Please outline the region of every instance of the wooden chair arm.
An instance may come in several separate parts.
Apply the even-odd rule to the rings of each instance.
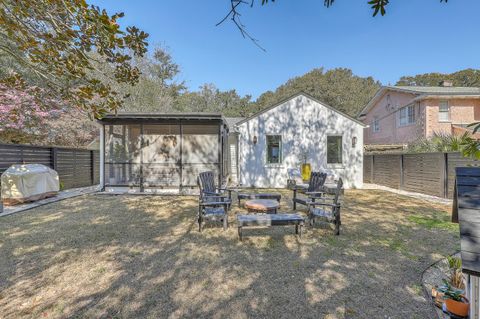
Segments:
[[[295,185],[293,186],[289,189],[296,191],[302,191],[302,190],[304,191],[308,189],[309,188],[305,186]]]
[[[326,206],[336,208],[340,207],[341,205],[337,203],[338,204],[333,203],[329,203],[315,202],[306,202],[307,206]]]
[[[208,199],[216,201],[220,201],[231,202],[231,199],[229,197],[225,196],[215,195],[217,196],[210,195],[202,197],[205,199]],[[203,202],[208,202],[204,200],[203,200]]]
[[[232,203],[228,201],[220,201],[218,202],[199,202],[199,205],[203,207],[213,206],[217,206],[224,205],[226,206]]]
[[[311,192],[305,192],[306,195],[322,195],[327,193],[323,191],[313,191]]]

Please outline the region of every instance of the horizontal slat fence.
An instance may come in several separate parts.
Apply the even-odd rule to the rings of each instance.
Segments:
[[[363,174],[364,182],[367,183],[373,183],[372,173],[373,165],[373,156],[371,155],[365,155],[364,158],[364,167]]]
[[[50,147],[10,144],[0,144],[0,175],[13,164],[43,164],[57,171],[58,172],[60,181],[65,189],[88,186],[99,184],[99,157],[100,159],[99,151],[91,150]]]
[[[374,184],[375,183],[393,188],[399,188],[401,183],[400,176],[401,155],[386,155],[381,157],[374,156],[373,161],[372,176]]]
[[[445,195],[444,191],[445,187],[444,182],[444,172],[445,168],[444,155],[443,153],[426,153],[424,154],[407,154],[403,155],[403,178],[402,189],[409,191],[423,193],[440,197],[444,197]]]
[[[480,166],[480,161],[464,157],[459,153],[419,153],[417,154],[405,154],[365,155],[364,160],[364,182],[376,184],[398,189],[426,194],[440,197],[453,198],[453,189],[455,178],[455,167]]]

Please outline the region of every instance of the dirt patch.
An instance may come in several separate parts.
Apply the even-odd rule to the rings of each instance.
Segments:
[[[135,317],[168,318],[228,317],[233,318],[267,317],[273,318],[431,318],[436,314],[421,290],[421,272],[435,261],[454,252],[459,247],[458,227],[448,223],[449,206],[434,203],[377,190],[347,190],[343,202],[341,236],[334,236],[331,227],[306,228],[303,239],[294,236],[294,227],[244,229],[245,242],[239,243],[234,222],[236,213],[245,211],[234,204],[230,216],[231,226],[225,233],[219,225],[208,225],[203,233],[198,233],[196,222],[197,199],[193,197],[162,196],[109,196],[87,195],[43,206],[24,213],[0,218],[0,318],[54,318],[77,317],[131,318]],[[282,189],[282,211],[289,211],[291,202],[291,192]]]

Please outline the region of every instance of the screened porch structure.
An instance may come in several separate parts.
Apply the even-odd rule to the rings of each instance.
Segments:
[[[196,187],[196,180],[199,173],[205,171],[214,171],[218,178],[218,182],[222,184],[227,174],[228,166],[225,162],[226,156],[225,152],[228,139],[228,129],[221,114],[159,114],[122,113],[115,115],[108,115],[99,121],[102,126],[101,133],[101,181],[104,191],[125,189],[143,192],[168,189],[180,191]]]

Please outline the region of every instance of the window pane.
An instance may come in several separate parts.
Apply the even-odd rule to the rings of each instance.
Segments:
[[[144,144],[142,149],[143,155],[143,163],[177,163],[180,158],[180,125],[162,125],[158,124],[156,125],[144,125],[143,130],[143,138]]]
[[[281,163],[281,136],[279,135],[267,135],[267,163]]]
[[[140,163],[140,144],[141,139],[140,132],[140,125],[106,125],[105,128],[105,149],[106,154],[105,159],[106,163]]]
[[[196,125],[183,125],[183,135],[182,158],[183,163],[190,164],[198,164],[219,163],[219,125],[202,126]]]
[[[448,101],[440,101],[439,108],[439,121],[449,121],[449,106]]]
[[[446,101],[441,101],[439,105],[441,113],[442,112],[448,112],[449,108],[448,106],[448,102]]]
[[[219,169],[218,170],[219,154],[219,125],[183,125],[183,132],[182,165],[182,185],[187,186],[195,186],[197,181],[197,177],[200,172],[209,171],[214,171],[217,176]],[[219,181],[216,176],[215,181]]]
[[[373,132],[378,132],[380,128],[379,121],[380,120],[376,117],[374,118],[373,127]]]
[[[342,136],[327,136],[327,163],[342,163]]]
[[[449,113],[447,112],[439,112],[439,121],[449,121]]]
[[[408,107],[408,122],[409,124],[413,124],[415,121],[415,108],[413,105]]]
[[[406,110],[407,109],[403,108],[401,110],[400,108],[399,115],[399,121],[400,125],[405,125],[406,123]]]

